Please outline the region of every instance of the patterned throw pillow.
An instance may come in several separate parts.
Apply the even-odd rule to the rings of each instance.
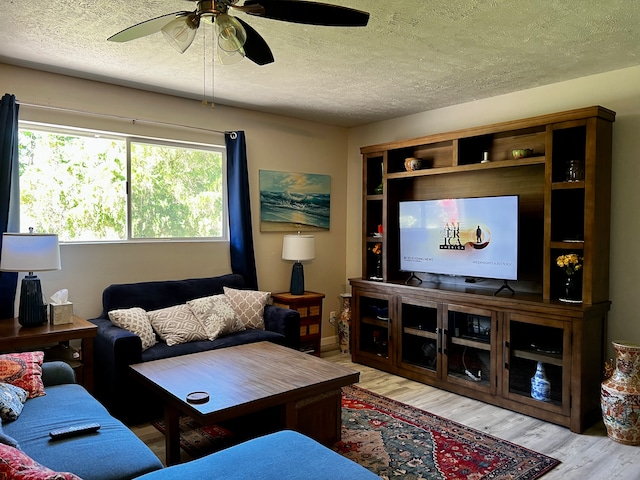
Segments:
[[[188,305],[184,304],[153,311],[147,313],[154,329],[163,340],[170,346],[193,341],[207,340],[208,336],[204,327],[196,317]]]
[[[270,298],[271,293],[251,290],[240,290],[224,287],[224,294],[229,300],[232,307],[240,319],[246,329],[264,329],[264,308]]]
[[[28,394],[26,390],[11,384],[2,382],[0,385],[0,417],[2,420],[11,421],[16,420],[22,411],[24,402],[28,399]]]
[[[29,399],[30,398],[46,395],[42,378],[42,365],[45,354],[41,351],[35,352],[26,352],[0,355],[0,382],[5,382],[19,387],[27,391]]]
[[[143,351],[156,344],[157,340],[146,311],[138,307],[108,311],[109,319],[117,326],[127,330],[135,334],[141,338]]]
[[[187,302],[193,312],[203,325],[208,335],[208,339],[212,341],[221,336],[245,329],[237,316],[228,299],[225,295],[221,294],[212,296],[195,299]]]
[[[16,448],[6,445],[0,443],[0,478],[6,479],[23,480],[81,480],[78,476],[67,472],[56,472],[36,462],[31,458]]]

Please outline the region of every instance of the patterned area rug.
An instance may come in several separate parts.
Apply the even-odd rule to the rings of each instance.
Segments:
[[[455,479],[474,480],[488,479],[495,480],[531,480],[539,478],[561,462],[552,458],[442,418],[424,411],[357,387],[343,387],[342,406],[342,440],[334,446],[334,450],[364,466],[384,479],[421,480],[451,480]],[[194,458],[228,446],[237,440],[230,430],[216,426],[200,427],[189,418],[181,418],[181,447]],[[157,429],[164,431],[162,422],[153,422]]]

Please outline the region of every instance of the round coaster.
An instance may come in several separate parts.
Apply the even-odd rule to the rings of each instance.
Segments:
[[[209,401],[209,394],[206,392],[192,392],[187,395],[186,399],[188,403],[196,404],[200,404],[205,403]]]

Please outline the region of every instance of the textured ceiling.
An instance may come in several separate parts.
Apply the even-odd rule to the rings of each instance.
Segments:
[[[319,27],[279,22],[233,12],[255,28],[269,44],[275,56],[275,63],[260,67],[246,59],[236,65],[213,65],[214,99],[219,103],[343,126],[359,125],[640,64],[640,3],[636,0],[397,0],[377,1],[355,0],[324,0],[331,3],[371,12],[369,24],[366,28]],[[50,0],[44,1],[2,0],[0,8],[0,62],[30,67],[201,100],[205,87],[210,98],[212,72],[209,48],[213,27],[200,28],[194,44],[182,56],[170,48],[160,33],[126,43],[106,42],[106,38],[130,25],[174,11],[195,9],[194,2],[186,0]]]

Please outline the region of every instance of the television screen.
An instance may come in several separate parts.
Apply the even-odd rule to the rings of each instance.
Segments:
[[[417,272],[512,280],[517,280],[518,240],[518,196],[498,196],[497,197],[467,198],[400,202],[400,269],[407,272]]]

